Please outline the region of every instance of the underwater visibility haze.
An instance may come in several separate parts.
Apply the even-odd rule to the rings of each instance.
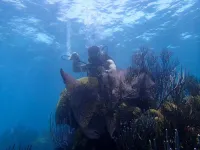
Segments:
[[[187,149],[192,147],[185,145],[193,143],[195,148],[200,148],[200,135],[199,142],[191,142],[194,135],[200,134],[200,123],[198,118],[200,111],[200,0],[195,0],[0,0],[0,7],[0,131],[0,149],[15,148],[21,144],[25,146],[32,145],[26,149],[44,150],[53,149],[55,142],[57,147],[72,147],[76,150],[83,149],[84,141],[74,144],[73,141],[78,141],[82,138],[96,140],[86,145],[85,149],[89,150],[93,148],[97,150],[100,142],[94,136],[93,130],[88,129],[95,128],[98,132],[97,137],[101,135],[107,140],[110,149],[120,149],[125,150],[146,148],[138,146],[142,140],[152,140],[154,136],[159,137],[164,128],[164,134],[168,134],[165,128],[175,131],[175,139],[182,137],[190,142],[186,143],[180,140],[183,149]],[[110,104],[106,101],[103,105],[101,98],[95,97],[98,92],[91,88],[96,86],[96,79],[92,80],[92,85],[86,86],[86,91],[79,83],[88,84],[91,78],[85,78],[87,73],[73,73],[72,61],[62,56],[69,56],[74,52],[78,53],[82,61],[87,62],[88,58],[87,47],[104,45],[106,53],[111,56],[120,72],[111,76],[115,82],[112,88],[115,101]],[[151,133],[148,137],[135,137],[131,140],[139,144],[134,146],[124,142],[130,140],[128,136],[124,137],[119,128],[133,124],[138,130],[122,129],[129,134],[139,134],[139,121],[153,125],[144,133],[147,134],[155,128],[155,133]],[[102,118],[106,120],[106,131],[108,135],[103,132],[101,127],[97,127],[94,122],[90,127],[87,118],[91,119],[96,112],[103,114]],[[52,112],[56,117],[56,124],[60,124],[58,119],[68,118],[66,121],[70,128],[63,127],[62,131],[68,135],[62,135],[53,129],[52,118]],[[175,123],[171,107],[180,109],[177,114],[184,117],[186,123],[184,127]],[[151,111],[162,124],[151,122],[142,109]],[[168,150],[172,146],[178,149],[177,140],[174,144],[168,143],[163,146]],[[124,85],[124,92],[121,97],[116,87],[121,86],[121,81]],[[74,102],[67,102],[61,107],[62,100],[67,98],[68,93]],[[192,137],[181,133],[192,130]],[[173,53],[173,59],[179,61],[179,65],[170,61]],[[159,102],[154,105],[151,101],[152,97]],[[157,148],[151,141],[154,149],[164,148],[158,144]],[[135,115],[130,118],[130,113],[123,110],[130,110]],[[115,115],[119,117],[120,122],[118,127]],[[147,98],[149,103],[139,103]],[[155,64],[161,68],[155,71]],[[138,103],[129,102],[132,98]],[[107,85],[108,80],[101,80]],[[149,88],[154,88],[154,92],[149,91]],[[188,117],[183,113],[190,112]],[[82,105],[83,101],[90,104]],[[130,70],[122,71],[132,66]],[[88,112],[84,109],[89,109],[93,112]],[[68,91],[62,90],[67,86]],[[69,84],[75,86],[70,89]],[[74,87],[81,87],[74,91]],[[96,94],[87,96],[91,92]],[[69,109],[73,119],[68,113]],[[120,145],[113,144],[117,141]],[[169,81],[174,83],[168,85]],[[133,63],[136,68],[132,68]],[[164,78],[165,74],[169,78]],[[168,104],[163,103],[168,100]],[[111,131],[112,127],[116,131]],[[179,130],[180,137],[177,136]]]

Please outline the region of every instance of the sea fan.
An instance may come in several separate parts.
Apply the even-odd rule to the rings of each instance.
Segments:
[[[133,54],[133,63],[131,68],[129,72],[133,75],[135,76],[136,75],[140,72],[146,70],[152,76],[153,80],[155,83],[155,89],[152,95],[157,102],[158,107],[160,107],[162,103],[170,97],[176,102],[180,102],[183,97],[181,95],[184,89],[183,90],[184,82],[184,70],[180,69],[178,60],[174,59],[173,55],[170,51],[166,49],[162,50],[159,56],[158,56],[149,49],[147,48],[142,47],[137,51]]]

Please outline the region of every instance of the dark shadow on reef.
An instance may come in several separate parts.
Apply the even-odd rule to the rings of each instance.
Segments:
[[[132,65],[125,70],[119,70],[115,72],[102,74],[100,80],[93,77],[87,77],[76,80],[61,69],[60,72],[66,86],[60,96],[55,115],[51,120],[51,132],[54,142],[58,149],[89,150],[134,150],[157,150],[183,149],[190,150],[195,148],[200,149],[200,81],[195,77],[186,73],[177,60],[173,58],[172,53],[165,49],[158,56],[147,48],[142,48],[133,54],[132,59]],[[68,124],[68,132],[58,132],[58,128],[61,128]]]

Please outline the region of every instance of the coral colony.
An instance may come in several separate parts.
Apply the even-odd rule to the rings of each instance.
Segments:
[[[112,73],[102,74],[98,77],[85,77],[77,80],[65,72],[61,68],[60,73],[66,87],[61,94],[56,109],[55,116],[50,118],[50,133],[56,150],[66,150],[70,149],[77,150],[151,150],[191,150],[193,149],[200,150],[200,81],[194,76],[185,71],[170,51],[166,49],[161,51],[159,56],[147,48],[143,47],[133,53],[131,66],[126,69]],[[9,149],[16,149],[14,146]],[[30,147],[26,149],[32,149]]]
[[[90,149],[97,150],[103,149],[136,150],[168,150],[172,149],[176,150],[185,149],[200,149],[200,83],[197,78],[184,71],[177,60],[173,58],[172,54],[168,49],[162,50],[158,56],[147,48],[142,47],[132,55],[132,65],[128,68],[124,70],[120,70],[115,73],[102,75],[100,80],[94,81],[94,79],[89,77],[76,80],[61,69],[60,73],[67,88],[62,92],[57,107],[55,115],[55,120],[57,125],[64,125],[61,123],[64,119],[67,125],[74,129],[74,136],[72,148],[76,150]],[[66,90],[70,86],[70,91]],[[66,148],[70,149],[66,143]],[[70,133],[66,132],[67,136]]]

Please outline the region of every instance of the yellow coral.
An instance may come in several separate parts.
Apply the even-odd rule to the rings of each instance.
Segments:
[[[56,107],[58,108],[64,100],[67,100],[68,94],[67,93],[67,89],[65,88],[61,93]]]
[[[87,85],[94,88],[97,88],[99,84],[98,81],[98,79],[94,77],[84,77],[77,80],[80,81],[81,84]]]
[[[141,109],[138,107],[134,107],[132,112],[134,116],[135,117],[140,115],[141,113]]]
[[[157,116],[155,117],[160,119],[163,120],[164,118],[164,117],[159,110],[151,109],[149,109],[149,113],[152,115],[153,115]]]
[[[164,121],[164,117],[159,110],[151,109],[150,108],[150,113],[155,115],[155,119],[157,122],[158,123],[163,123]]]
[[[81,85],[79,84],[84,85],[91,88],[98,88],[99,82],[98,84],[98,79],[95,77],[84,77],[76,80],[78,81],[75,85],[72,81],[72,83],[68,83],[67,86],[68,91],[72,91],[76,88],[80,86]]]
[[[56,107],[56,116],[57,120],[58,118],[62,120],[62,119],[67,117],[69,117],[64,115],[70,114],[68,112],[70,109],[70,102],[69,104],[70,99],[68,98],[70,93],[69,94],[66,88],[61,92],[59,99],[59,100]],[[93,77],[84,77],[77,80],[82,84],[86,85],[93,88],[97,88],[98,86],[98,82],[97,78]],[[69,86],[70,88],[70,85]]]
[[[95,87],[94,88],[98,87],[98,82],[97,78],[93,77],[84,77],[77,80],[80,81],[81,84],[87,85],[91,87]],[[60,104],[60,102],[63,102],[61,101],[65,99],[66,101],[68,96],[67,89],[66,88],[61,92],[59,100],[57,104],[57,108]]]
[[[177,105],[173,104],[175,103],[169,102],[165,102],[162,107],[162,111],[165,112],[171,112],[175,110],[177,110]]]
[[[162,131],[164,127],[164,117],[159,110],[151,109],[150,109],[146,112],[151,116],[153,116],[156,124],[156,134],[157,136],[162,134]]]
[[[119,106],[119,108],[123,109],[123,108],[127,107],[127,104],[123,102],[123,104],[122,102]]]
[[[69,117],[70,111],[70,105],[69,92],[68,94],[66,87],[61,93],[59,99],[59,100],[56,107],[55,117],[56,123],[62,123],[66,121],[68,122],[69,121],[70,115]],[[68,120],[66,120],[67,118]]]

